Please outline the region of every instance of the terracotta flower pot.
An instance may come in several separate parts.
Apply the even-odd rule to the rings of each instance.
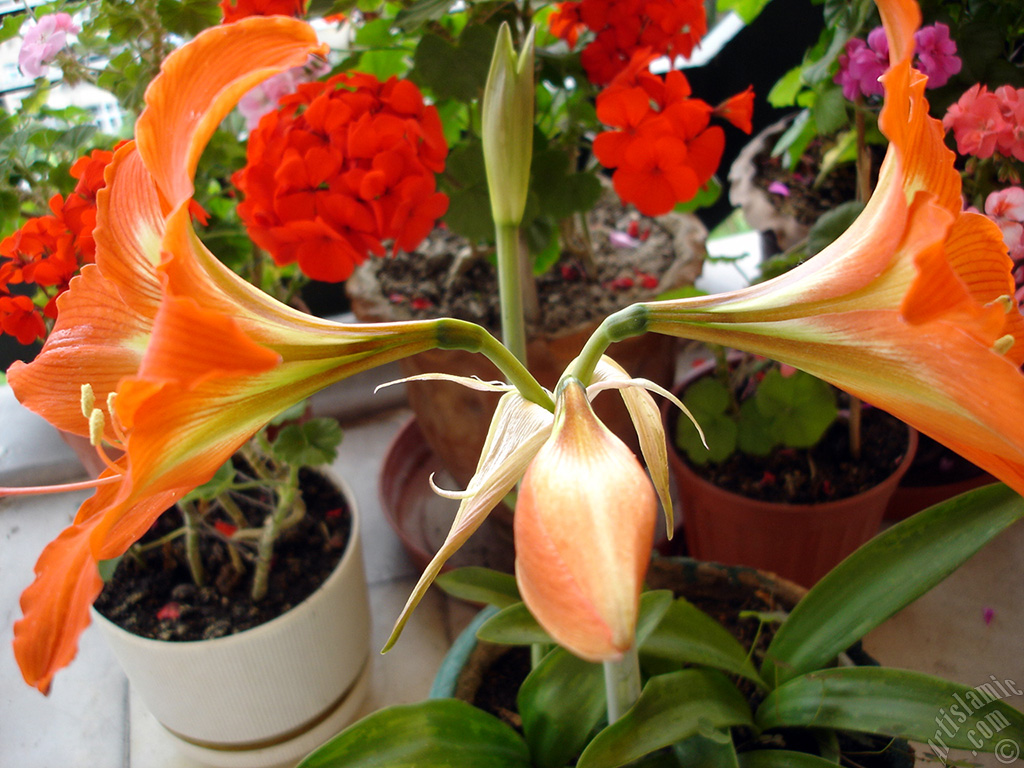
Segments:
[[[753,499],[719,487],[700,476],[683,458],[673,444],[668,453],[680,500],[683,527],[688,554],[697,559],[758,568],[810,587],[842,560],[877,533],[890,499],[909,466],[917,444],[917,432],[908,427],[908,440],[906,452],[894,472],[881,483],[857,495],[828,502],[794,504]],[[666,433],[672,443],[678,412],[666,402],[663,411]],[[712,364],[695,369],[675,390],[679,397],[688,385],[711,370]]]
[[[93,610],[92,621],[100,628],[133,687],[182,752],[204,764],[226,768],[262,768],[291,765],[353,720],[367,692],[370,666],[370,616],[361,545],[359,519],[351,490],[341,485],[354,520],[346,550],[331,576],[308,598],[283,615],[251,629],[221,638],[191,642],[165,642],[131,634]]]
[[[425,439],[459,486],[464,487],[473,476],[498,398],[496,394],[470,390],[452,382],[435,381],[411,383],[405,388]],[[664,245],[676,255],[657,287],[646,291],[642,298],[649,299],[661,292],[692,283],[702,269],[706,231],[695,217],[673,214],[658,220],[670,235]],[[551,389],[604,317],[555,332],[533,334],[527,343],[528,368],[542,385]],[[633,376],[648,378],[668,388],[674,377],[677,340],[672,337],[648,334],[611,345],[608,353]],[[404,308],[385,295],[375,271],[378,265],[370,261],[358,268],[346,285],[356,317],[365,322],[385,322],[409,318]],[[499,371],[482,355],[459,351],[433,350],[399,361],[404,376],[437,372],[494,380],[503,378]],[[595,400],[595,409],[604,423],[635,449],[637,440],[621,398],[607,392]],[[486,324],[482,317],[464,316],[460,318]],[[483,285],[478,290],[498,290]]]

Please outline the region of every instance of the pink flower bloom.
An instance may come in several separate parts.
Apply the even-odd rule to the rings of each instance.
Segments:
[[[41,76],[56,56],[67,44],[67,35],[79,32],[80,28],[74,24],[70,15],[66,13],[56,13],[43,16],[25,32],[19,54],[19,67],[24,74],[33,78]]]
[[[1016,186],[990,193],[985,202],[985,212],[999,227],[1009,251],[1010,257],[1016,262],[1024,259],[1024,189]]]
[[[845,97],[853,102],[858,96],[882,95],[883,90],[878,78],[885,72],[889,65],[889,58],[888,44],[882,27],[878,27],[869,34],[866,42],[857,38],[850,39],[846,44],[845,53],[839,55],[839,70],[833,81],[841,86]]]
[[[966,91],[955,104],[950,107],[943,119],[943,128],[953,131],[958,151],[961,155],[973,155],[982,159],[991,157],[996,149],[999,136],[1009,129],[999,98],[984,86],[977,84]]]
[[[1005,121],[1004,126],[997,136],[997,151],[1004,156],[1013,157],[1020,161],[1024,161],[1024,89],[1015,89],[1007,85],[996,89],[995,94],[999,102],[1002,114]]]
[[[787,185],[778,181],[772,181],[769,185],[767,189],[769,193],[780,195],[785,197],[789,197],[790,191]]]
[[[927,88],[938,88],[946,84],[951,76],[960,72],[963,63],[956,54],[957,50],[955,42],[950,39],[948,25],[937,23],[920,29],[914,35],[919,70],[928,77]]]
[[[300,84],[314,80],[329,71],[330,65],[322,59],[313,56],[307,64],[284,71],[264,81],[245,94],[240,100],[237,106],[246,121],[246,128],[250,133],[256,128],[263,115],[277,108],[280,99],[296,91]]]

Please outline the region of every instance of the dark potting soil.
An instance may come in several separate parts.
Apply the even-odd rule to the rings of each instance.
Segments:
[[[901,485],[908,487],[926,487],[939,484],[956,483],[980,477],[985,471],[952,450],[921,433],[916,452],[911,465],[901,481]]]
[[[553,268],[536,278],[539,309],[537,326],[550,333],[573,328],[604,317],[635,302],[649,300],[657,295],[659,282],[675,258],[672,235],[661,223],[611,203],[600,202],[589,215],[589,231],[598,272],[588,275],[579,256],[565,250]],[[472,251],[466,240],[440,227],[412,254],[399,253],[393,258],[374,259],[363,266],[377,277],[383,295],[392,303],[396,321],[449,316],[475,321],[495,334],[500,326],[500,306],[494,257],[486,255],[458,262]]]
[[[846,498],[863,492],[885,480],[898,468],[907,450],[908,430],[902,422],[877,408],[864,408],[861,429],[861,459],[854,457],[850,450],[847,421],[839,419],[830,427],[821,441],[812,449],[777,449],[765,457],[751,456],[737,452],[723,462],[697,465],[687,462],[697,474],[717,486],[749,498],[797,504],[821,503]]]
[[[151,638],[172,641],[193,641],[230,635],[267,622],[302,602],[326,580],[343,556],[351,534],[352,518],[344,497],[333,483],[316,471],[302,470],[299,477],[307,513],[300,523],[282,533],[275,547],[267,595],[257,603],[249,595],[252,569],[251,558],[245,561],[247,572],[239,575],[232,563],[224,539],[211,520],[209,534],[201,537],[201,549],[209,584],[198,588],[193,582],[185,560],[183,538],[179,536],[136,557],[126,553],[94,605],[102,615],[132,633]],[[140,543],[153,542],[182,526],[180,514],[173,508],[160,517]],[[268,510],[257,502],[239,504],[253,526],[260,525]]]
[[[822,166],[824,155],[833,147],[820,137],[810,143],[792,170],[785,165],[782,157],[772,157],[770,145],[755,157],[754,164],[758,170],[754,180],[755,184],[766,192],[772,204],[781,214],[790,216],[805,226],[813,226],[821,216],[842,204],[856,199],[856,171],[854,163],[845,163],[837,166],[819,182],[817,176]],[[877,178],[877,169],[885,152],[879,147],[872,147],[872,188]],[[788,194],[781,194],[770,188],[775,183],[785,185]]]

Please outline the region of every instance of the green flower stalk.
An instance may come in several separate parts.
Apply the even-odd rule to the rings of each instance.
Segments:
[[[519,241],[519,230],[525,207],[529,183],[534,124],[534,29],[530,30],[521,52],[516,54],[508,24],[503,24],[500,30],[482,102],[482,142],[493,218],[495,223],[503,342],[521,362],[526,362],[526,342],[522,290],[524,269]]]

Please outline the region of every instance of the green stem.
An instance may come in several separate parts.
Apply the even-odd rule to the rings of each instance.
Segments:
[[[484,354],[505,376],[507,381],[515,387],[523,397],[553,412],[554,404],[549,392],[542,387],[530,373],[521,360],[484,329],[480,326],[470,322],[448,318],[437,321],[437,335],[438,349],[457,349]]]
[[[257,549],[256,564],[253,580],[251,596],[254,601],[259,601],[266,595],[268,588],[268,581],[275,543],[281,532],[291,525],[304,514],[304,507],[298,488],[298,468],[290,468],[290,482],[281,487],[275,511],[265,521]]]
[[[618,661],[604,661],[604,672],[609,724],[616,722],[638,699],[641,691],[640,671],[637,651],[634,644]]]
[[[198,586],[203,586],[206,581],[206,577],[201,558],[199,547],[199,529],[202,517],[192,503],[178,503],[184,517],[185,539],[185,550],[187,563],[194,583]]]
[[[521,363],[526,364],[526,340],[522,286],[522,267],[520,255],[519,230],[518,226],[513,224],[497,224],[497,255],[502,334],[505,346]]]
[[[586,386],[590,383],[595,369],[601,357],[612,343],[647,332],[649,320],[647,308],[639,303],[609,315],[587,341],[580,354],[566,373],[573,376]]]

